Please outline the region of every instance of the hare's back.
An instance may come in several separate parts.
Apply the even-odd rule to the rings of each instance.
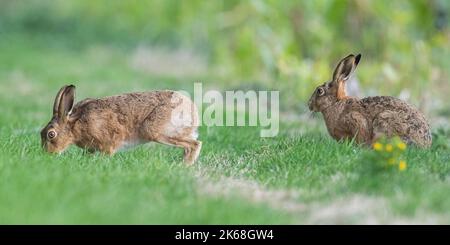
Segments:
[[[395,112],[399,115],[403,115],[407,116],[408,120],[413,120],[426,121],[426,120],[422,113],[418,109],[402,100],[389,96],[376,96],[372,97],[368,97],[361,100],[361,104],[372,117],[374,117],[382,112],[389,111]]]
[[[362,105],[366,108],[368,109],[371,114],[378,114],[378,113],[386,110],[397,111],[412,112],[417,111],[417,110],[407,103],[401,100],[394,97],[388,96],[375,96],[371,97],[367,97],[361,100]]]
[[[156,107],[159,107],[163,104],[165,104],[172,99],[172,95],[176,92],[167,90],[168,91],[156,91],[140,92],[128,93],[112,96],[106,97],[99,99],[100,103],[104,103],[110,107],[116,109],[124,109],[129,112],[136,113],[142,113],[143,111],[152,110]]]
[[[77,114],[83,118],[91,120],[109,118],[117,118],[121,124],[133,124],[135,125],[157,114],[156,118],[164,115],[161,114],[168,114],[174,107],[172,102],[176,93],[173,91],[165,90],[163,91],[155,91],[143,92],[129,93],[111,96],[95,99],[88,98],[77,103],[72,110],[74,114]]]
[[[431,134],[429,125],[425,117],[418,109],[407,103],[399,99],[388,96],[377,96],[373,97],[368,97],[361,100],[361,103],[372,120],[375,131],[378,126],[379,130],[385,131],[389,134],[397,134],[409,142],[425,146],[431,144]]]

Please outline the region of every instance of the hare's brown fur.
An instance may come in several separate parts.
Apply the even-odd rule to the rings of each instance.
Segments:
[[[42,130],[41,135],[44,148],[50,152],[61,152],[72,143],[91,152],[99,151],[109,154],[113,154],[119,150],[128,146],[152,141],[184,148],[184,159],[186,163],[191,164],[197,159],[201,148],[201,142],[197,140],[198,113],[195,104],[185,96],[173,91],[150,91],[152,92],[131,93],[96,99],[86,99],[79,102],[65,115],[56,113],[48,125]],[[57,103],[58,97],[63,101],[70,86],[66,86],[66,90],[62,96],[58,95],[54,106],[64,104],[63,102]],[[58,133],[55,138],[49,139],[48,134],[49,130],[54,130]]]
[[[432,144],[432,139],[429,125],[423,114],[418,110],[405,102],[393,97],[383,96],[368,97],[363,99],[353,98],[347,96],[345,90],[345,83],[356,67],[359,61],[360,56],[349,55],[341,61],[335,71],[332,81],[324,84],[316,88],[309,102],[309,107],[311,111],[321,112],[324,117],[328,131],[333,138],[337,140],[355,138],[356,142],[361,143],[371,144],[379,138],[383,136],[390,137],[399,136],[403,140],[409,144],[414,144],[420,147],[428,147]]]

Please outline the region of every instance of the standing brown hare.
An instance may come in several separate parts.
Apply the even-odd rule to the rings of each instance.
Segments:
[[[199,155],[201,147],[201,142],[197,140],[198,114],[197,107],[189,98],[177,92],[171,91],[157,91],[129,93],[97,99],[85,99],[74,105],[75,86],[69,85],[61,88],[54,101],[52,120],[41,130],[41,139],[43,148],[49,152],[62,153],[69,145],[74,144],[91,152],[98,151],[109,154],[113,154],[120,149],[135,145],[152,141],[184,148],[184,161],[188,164],[194,163]]]
[[[332,81],[323,84],[315,89],[308,103],[309,110],[322,113],[329,133],[335,140],[348,139],[354,139],[358,143],[372,144],[378,139],[383,136],[390,138],[398,135],[404,142],[424,148],[430,147],[432,143],[432,139],[430,131],[430,127],[424,115],[417,109],[403,101],[393,97],[387,96],[379,96],[369,97],[361,99],[347,96],[345,88],[346,82],[355,70],[361,58],[360,54],[355,56],[351,54],[340,61],[333,74]]]

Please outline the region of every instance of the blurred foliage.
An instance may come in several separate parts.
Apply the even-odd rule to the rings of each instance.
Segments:
[[[361,169],[364,174],[376,174],[383,173],[387,171],[405,171],[407,168],[407,163],[405,160],[405,151],[407,148],[407,146],[400,138],[396,137],[391,139],[383,138],[379,139],[372,145],[373,151],[369,151],[364,154],[363,155],[360,160],[361,164]]]
[[[440,149],[449,150],[450,148],[450,130],[448,129],[442,128],[438,128],[434,134],[433,132],[433,143],[435,148]]]
[[[339,59],[349,53],[363,53],[363,60],[357,73],[363,88],[375,88],[375,90],[364,90],[365,95],[384,93],[391,95],[403,94],[419,103],[444,91],[450,91],[449,84],[450,31],[449,27],[450,1],[442,0],[376,0],[329,0],[305,1],[251,0],[247,1],[229,0],[204,1],[200,0],[179,1],[171,0],[139,1],[135,0],[125,1],[118,0],[102,1],[81,0],[77,1],[51,0],[9,1],[0,0],[0,35],[20,32],[29,35],[48,35],[55,39],[60,38],[69,46],[76,47],[101,43],[127,48],[142,45],[161,46],[171,49],[189,48],[204,57],[210,68],[211,75],[226,80],[238,79],[263,81],[267,88],[289,91],[287,100],[307,99],[314,87],[330,78],[332,70]]]

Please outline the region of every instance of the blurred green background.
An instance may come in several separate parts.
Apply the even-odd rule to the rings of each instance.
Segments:
[[[105,46],[129,54],[133,66],[166,76],[183,77],[190,83],[197,78],[207,78],[203,82],[213,86],[229,88],[234,86],[282,90],[282,107],[297,109],[302,106],[311,93],[314,87],[330,78],[332,70],[339,59],[350,53],[363,53],[363,59],[357,73],[357,94],[361,96],[379,94],[398,96],[415,104],[428,113],[427,109],[437,109],[449,114],[444,98],[450,91],[449,79],[450,61],[450,32],[449,28],[450,2],[444,0],[380,1],[355,0],[282,1],[272,0],[237,1],[233,0],[203,1],[158,0],[154,1],[96,1],[32,0],[28,1],[0,1],[0,34],[3,42],[15,42],[19,39],[37,40],[48,48],[63,48],[73,50],[83,50]]]

